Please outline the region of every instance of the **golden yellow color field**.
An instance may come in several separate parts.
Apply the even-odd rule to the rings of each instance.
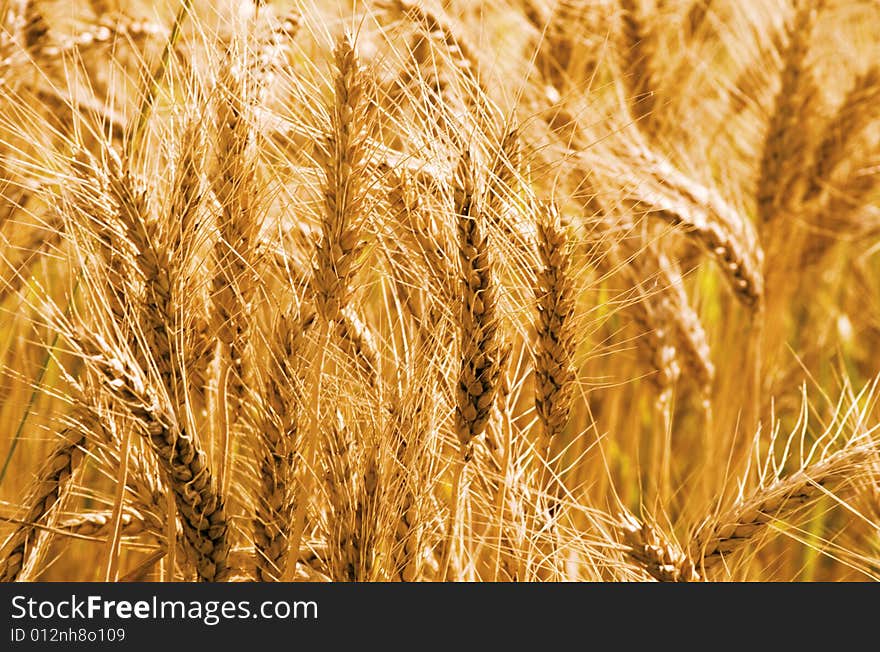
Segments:
[[[880,6],[845,0],[469,0],[235,1],[0,0],[0,580],[132,581],[792,581],[880,579],[880,255]]]

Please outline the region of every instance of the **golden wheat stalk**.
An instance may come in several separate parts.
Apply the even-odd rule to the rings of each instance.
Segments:
[[[430,8],[426,3],[409,0],[378,0],[377,6],[403,15],[413,22],[423,26],[429,37],[439,39],[444,45],[449,56],[450,61],[456,72],[472,86],[468,93],[469,98],[476,101],[487,95],[483,82],[480,78],[480,60],[477,49],[472,45],[467,40],[448,18],[441,13]]]
[[[336,321],[349,301],[352,280],[358,270],[357,257],[362,248],[361,231],[364,220],[365,198],[362,190],[366,181],[368,145],[364,131],[365,125],[369,123],[369,105],[364,77],[352,43],[347,36],[338,40],[334,53],[336,71],[334,79],[334,102],[330,108],[331,122],[330,129],[314,155],[322,170],[324,185],[324,218],[321,223],[321,239],[318,245],[313,273],[313,289],[319,317],[327,321]]]
[[[330,510],[328,528],[330,575],[333,581],[365,581],[370,579],[374,568],[375,544],[376,534],[375,530],[376,496],[379,480],[377,460],[369,445],[359,440],[348,428],[341,414],[337,412],[328,437],[325,459],[328,468],[326,488]]]
[[[107,537],[111,531],[114,515],[112,511],[93,511],[78,514],[62,520],[58,527],[73,536],[98,539]],[[137,510],[127,507],[121,517],[122,536],[136,536],[147,531],[147,526],[142,515]]]
[[[565,428],[571,408],[575,380],[574,353],[574,287],[572,282],[570,253],[567,249],[567,239],[554,204],[548,203],[537,208],[537,247],[540,264],[537,273],[535,288],[538,316],[536,323],[537,343],[535,354],[535,408],[544,430],[538,449],[545,460],[549,460],[551,442],[559,436]]]
[[[470,460],[474,440],[484,432],[494,403],[498,383],[500,350],[497,336],[498,324],[496,313],[496,291],[488,240],[482,224],[481,199],[478,193],[474,164],[469,154],[463,153],[458,164],[454,197],[454,211],[457,223],[462,281],[462,295],[460,315],[460,367],[456,389],[455,426],[463,458]]]
[[[653,77],[651,52],[652,42],[652,35],[644,21],[638,0],[620,0],[620,40],[621,72],[632,120],[640,122],[645,132],[650,133],[650,123],[654,118],[653,114],[656,106],[656,89]]]
[[[344,33],[337,41],[334,50],[333,100],[329,107],[330,124],[314,155],[321,172],[323,218],[321,222],[321,236],[316,248],[309,285],[318,316],[322,323],[310,400],[311,426],[303,445],[306,468],[311,470],[316,462],[321,417],[320,403],[326,353],[332,332],[329,326],[339,321],[353,291],[352,282],[359,268],[358,258],[363,247],[362,230],[369,213],[365,188],[370,167],[366,129],[376,105],[367,96],[367,82],[350,37]],[[297,551],[306,524],[307,508],[311,497],[311,475],[307,474],[301,496],[297,501],[290,541],[291,550]],[[290,580],[295,565],[289,565],[286,580]]]
[[[28,496],[23,502],[27,506],[26,513],[21,519],[20,524],[4,543],[0,557],[4,561],[0,572],[0,581],[7,582],[16,581],[30,554],[28,548],[39,524],[45,523],[47,515],[61,502],[65,493],[85,454],[86,436],[77,428],[69,428],[62,431],[59,435],[60,440],[50,454],[28,491]]]
[[[764,254],[759,237],[751,221],[727,202],[718,191],[693,179],[680,171],[669,161],[649,148],[636,144],[633,154],[637,168],[649,172],[656,182],[656,187],[633,178],[626,192],[646,207],[650,214],[683,229],[685,233],[694,238],[701,248],[716,259],[732,290],[743,303],[756,308],[760,307],[764,290],[763,266]]]
[[[713,2],[713,0],[693,0],[685,16],[684,23],[687,38],[692,39],[699,34],[700,30],[704,27],[707,17],[711,14]]]
[[[266,371],[264,396],[265,404],[255,424],[258,430],[257,461],[258,478],[255,513],[252,524],[257,578],[261,581],[279,581],[287,575],[291,531],[297,498],[301,492],[297,471],[298,467],[297,449],[300,425],[298,413],[302,408],[303,398],[299,387],[298,358],[302,352],[303,340],[314,319],[314,313],[305,312],[298,314],[287,314],[279,317],[272,333],[268,356],[272,364]]]
[[[343,350],[351,359],[355,361],[358,368],[370,386],[375,387],[378,381],[380,356],[375,339],[369,327],[349,305],[342,310],[341,317],[336,323],[336,334]]]
[[[183,526],[185,539],[195,559],[199,579],[203,581],[218,581],[226,578],[229,545],[227,537],[228,526],[224,503],[204,450],[196,437],[181,426],[172,409],[141,371],[99,336],[80,332],[70,334],[84,354],[84,359],[102,380],[108,394],[128,410],[134,418],[138,431],[152,447],[158,463],[173,494]]]
[[[403,471],[401,481],[397,486],[397,491],[392,494],[397,515],[397,521],[394,527],[392,544],[393,564],[392,574],[401,581],[408,582],[417,580],[422,568],[420,537],[419,499],[412,487],[417,477],[408,472],[414,469],[417,442],[408,441],[408,433],[420,434],[425,425],[422,421],[424,417],[419,408],[415,416],[419,417],[419,422],[406,424],[403,420],[406,418],[399,400],[392,405],[389,423],[391,443],[394,447],[395,461]],[[417,392],[418,397],[426,396],[428,392]]]
[[[211,185],[220,207],[217,223],[218,236],[214,246],[215,272],[212,281],[212,331],[222,347],[223,364],[229,367],[224,390],[229,403],[228,425],[234,426],[240,411],[239,404],[245,392],[247,347],[251,304],[256,286],[256,239],[260,225],[258,198],[256,191],[255,135],[249,103],[258,90],[256,77],[248,68],[248,60],[234,66],[230,52],[230,60],[220,78],[217,112],[218,127],[216,136],[217,170],[211,177]]]
[[[830,181],[832,175],[839,165],[852,155],[851,151],[858,137],[877,115],[876,103],[880,96],[880,66],[875,65],[857,77],[837,110],[825,127],[823,136],[815,150],[812,169],[808,171],[808,186],[803,200],[808,201],[816,197]]]
[[[784,56],[780,87],[774,102],[760,160],[756,197],[759,214],[762,221],[767,223],[779,216],[780,212],[788,209],[793,191],[792,184],[796,178],[799,166],[808,152],[810,131],[803,126],[804,120],[811,117],[808,110],[816,91],[811,71],[805,66],[816,18],[824,3],[799,0],[794,17],[788,28],[788,44]]]
[[[774,521],[782,521],[830,492],[838,492],[850,483],[875,453],[870,445],[855,445],[833,453],[814,463],[804,466],[790,475],[781,477],[736,501],[731,507],[705,520],[693,533],[689,549],[695,566],[703,572],[710,571],[727,561],[730,556],[761,535]]]

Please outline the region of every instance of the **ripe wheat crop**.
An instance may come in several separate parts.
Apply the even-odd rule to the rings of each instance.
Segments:
[[[787,581],[880,579],[880,256],[880,47],[877,3],[797,0],[541,0],[206,1],[0,0],[0,578],[6,581]]]

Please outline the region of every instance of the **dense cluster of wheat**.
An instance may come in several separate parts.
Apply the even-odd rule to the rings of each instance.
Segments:
[[[877,4],[828,0],[509,0],[493,3],[375,0],[353,3],[1,0],[0,5],[0,456],[1,580],[400,581],[482,580],[787,580],[880,578],[880,440],[875,378],[880,370],[880,82]]]

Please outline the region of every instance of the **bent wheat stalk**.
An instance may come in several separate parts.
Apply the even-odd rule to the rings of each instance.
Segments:
[[[85,356],[85,360],[102,379],[109,394],[127,408],[135,419],[139,433],[146,438],[156,455],[157,461],[173,494],[182,521],[185,539],[194,557],[199,579],[203,581],[220,581],[226,578],[229,543],[227,538],[228,526],[223,497],[220,493],[206,454],[197,438],[181,426],[167,402],[143,374],[100,337],[81,334],[71,334]]]
[[[16,580],[27,561],[29,545],[38,525],[45,522],[48,514],[61,502],[74,474],[79,467],[85,453],[86,437],[79,428],[67,428],[60,433],[60,441],[55,447],[29,490],[28,498],[23,502],[28,506],[20,524],[4,543],[0,557],[3,561],[0,570],[0,582],[10,582]]]
[[[789,476],[780,478],[742,498],[726,510],[709,518],[697,528],[691,538],[689,550],[696,567],[704,572],[713,570],[730,556],[762,534],[774,520],[784,520],[829,492],[841,489],[859,475],[857,471],[870,461],[874,453],[872,447],[863,445],[850,447],[836,452],[817,462],[802,468]]]

